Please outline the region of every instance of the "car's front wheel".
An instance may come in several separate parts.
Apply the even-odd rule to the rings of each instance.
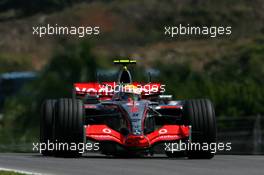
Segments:
[[[185,121],[189,121],[189,123],[191,127],[191,141],[192,145],[197,145],[193,147],[191,147],[191,150],[188,150],[188,157],[190,158],[207,159],[213,158],[215,154],[214,150],[209,150],[210,146],[210,144],[216,144],[216,122],[215,113],[213,105],[211,101],[207,99],[198,99],[194,100],[188,100],[185,102],[184,109],[184,115]],[[203,150],[203,148],[209,148],[208,149],[204,150]],[[206,147],[202,146],[207,145]]]
[[[47,100],[42,104],[41,111],[40,128],[40,142],[41,144],[45,144],[45,150],[41,151],[42,155],[47,156],[51,156],[53,152],[51,151],[53,150],[48,150],[47,146],[49,142],[52,142],[53,132],[53,128],[54,112],[54,108],[56,101],[57,100],[49,100],[51,99]]]
[[[70,99],[64,98],[66,99],[59,99],[57,103],[56,104],[55,113],[56,113],[55,117],[54,128],[54,139],[57,146],[55,153],[56,153],[56,156],[65,157],[78,157],[82,155],[82,150],[78,150],[80,144],[84,144],[84,112],[83,103],[81,100],[75,99]]]

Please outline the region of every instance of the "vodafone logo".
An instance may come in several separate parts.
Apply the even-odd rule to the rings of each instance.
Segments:
[[[105,133],[109,134],[110,132],[111,134],[111,130],[107,128],[104,128],[102,131]]]
[[[167,133],[167,129],[161,129],[160,131],[159,129],[159,134],[163,134]]]

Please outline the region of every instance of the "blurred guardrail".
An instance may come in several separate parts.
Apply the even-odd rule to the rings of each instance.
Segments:
[[[16,95],[23,86],[27,83],[35,79],[38,75],[36,72],[26,71],[22,72],[8,72],[0,74],[0,113],[2,112],[3,104],[4,106],[5,99],[11,96]]]
[[[232,146],[232,150],[227,152],[218,152],[221,154],[264,154],[264,116],[260,116],[242,117],[226,117],[218,118],[217,122],[218,128],[218,142],[231,142]]]

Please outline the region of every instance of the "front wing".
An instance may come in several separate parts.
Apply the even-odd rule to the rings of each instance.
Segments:
[[[86,132],[86,138],[89,140],[97,141],[98,142],[107,141],[111,141],[119,144],[126,147],[148,148],[153,146],[155,144],[161,142],[169,142],[176,141],[190,137],[189,136],[189,126],[179,125],[165,125],[162,127],[149,134],[137,136],[138,135],[131,135],[125,136],[118,132],[110,128],[106,125],[101,124],[99,125],[89,125],[85,126]]]

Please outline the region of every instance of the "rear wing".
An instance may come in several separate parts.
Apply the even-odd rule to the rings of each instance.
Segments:
[[[87,95],[103,97],[107,97],[111,98],[114,94],[122,90],[120,89],[126,85],[115,82],[104,82],[100,83],[96,82],[90,82],[88,83],[75,83],[74,86],[74,92],[72,93],[78,97],[86,96]],[[135,86],[136,86],[141,90],[141,94],[143,97],[152,96],[157,96],[165,92],[165,86],[159,83],[149,83],[145,84],[137,82],[135,82],[131,84]]]

